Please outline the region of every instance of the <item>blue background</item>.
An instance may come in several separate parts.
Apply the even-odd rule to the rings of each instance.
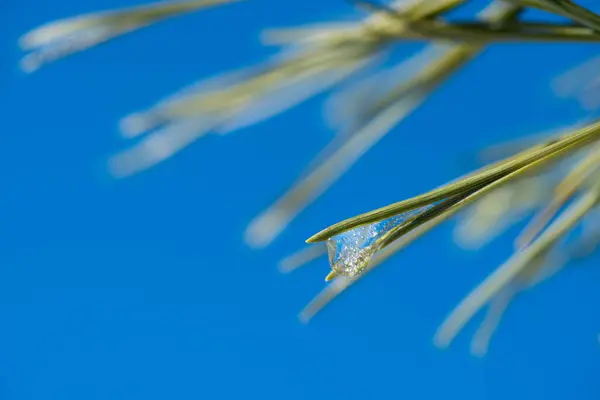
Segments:
[[[258,61],[272,51],[261,47],[257,39],[261,27],[299,24],[356,14],[345,2],[253,0],[174,19],[50,65],[29,76],[18,70],[17,37],[41,23],[75,14],[136,4],[134,0],[1,0],[0,9],[0,399],[226,399],[230,398],[297,399],[343,398],[462,399],[597,399],[600,392],[599,297],[600,270],[592,259],[520,297],[504,318],[486,358],[478,359],[468,354],[468,342],[475,326],[471,323],[449,350],[439,351],[430,342],[437,326],[456,303],[510,253],[513,230],[478,253],[460,250],[451,241],[452,222],[444,225],[364,280],[305,326],[295,315],[322,286],[328,268],[324,259],[288,276],[276,271],[277,260],[302,246],[303,239],[332,222],[430,189],[476,166],[468,157],[487,144],[576,122],[585,115],[573,101],[554,99],[548,84],[553,76],[597,53],[598,45],[504,45],[494,47],[462,71],[354,167],[337,185],[299,217],[271,248],[255,252],[242,245],[243,227],[286,188],[332,135],[323,122],[320,97],[267,122],[223,137],[208,136],[167,162],[135,177],[116,181],[105,172],[105,157],[127,146],[116,132],[117,120],[202,77]]]

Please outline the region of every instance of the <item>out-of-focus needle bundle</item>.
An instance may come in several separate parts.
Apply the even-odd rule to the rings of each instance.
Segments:
[[[262,36],[263,44],[281,46],[281,52],[265,62],[194,84],[142,111],[124,117],[119,126],[124,137],[139,139],[132,147],[112,157],[109,167],[116,177],[138,173],[176,154],[206,133],[224,134],[263,121],[323,92],[345,85],[326,101],[327,121],[339,133],[280,198],[250,222],[245,234],[246,243],[257,248],[268,246],[300,212],[327,190],[369,150],[459,70],[496,42],[600,42],[600,16],[568,0],[519,0],[491,1],[473,20],[449,20],[443,16],[465,4],[467,0],[414,0],[377,4],[355,1],[370,14],[364,20],[265,30]],[[300,314],[306,321],[352,284],[416,239],[460,211],[466,211],[455,232],[458,243],[466,247],[478,247],[511,224],[537,213],[515,243],[515,254],[473,292],[451,314],[436,334],[436,343],[444,347],[479,309],[489,304],[488,314],[473,343],[473,352],[483,353],[504,309],[516,293],[556,271],[570,258],[582,255],[600,240],[598,204],[600,200],[600,122],[594,121],[544,138],[490,163],[483,168],[422,195],[337,223],[311,237],[308,242],[326,242],[306,249],[281,261],[281,269],[288,272],[328,253],[332,269],[326,280],[333,280]],[[31,72],[43,65],[169,17],[236,0],[192,0],[167,2],[71,18],[44,25],[21,37],[21,47],[32,52],[23,59],[22,69]],[[595,93],[600,80],[595,59],[557,79],[553,84],[557,95],[576,98],[591,111],[600,103]],[[389,68],[376,71],[358,80],[358,72],[373,69],[389,50],[408,41],[429,42],[425,49]],[[531,7],[568,19],[567,24],[521,21],[521,13]],[[567,234],[579,225],[584,229],[577,240],[565,240]]]

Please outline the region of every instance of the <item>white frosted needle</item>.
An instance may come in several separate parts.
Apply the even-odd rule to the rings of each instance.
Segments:
[[[552,249],[548,249],[534,258],[513,281],[504,288],[494,297],[490,301],[485,318],[475,334],[471,343],[471,353],[477,356],[484,356],[487,352],[491,339],[497,328],[504,313],[517,294],[540,283],[553,275],[557,272],[564,266],[566,259],[563,255],[556,252],[549,254]]]
[[[20,38],[19,43],[22,49],[32,52],[22,59],[21,64],[22,69],[27,72],[32,72],[45,64],[92,47],[121,35],[149,25],[164,19],[203,8],[240,0],[189,0],[185,1],[170,1],[122,9],[82,15],[47,23],[27,33]]]
[[[276,28],[265,29],[261,34],[261,42],[266,45],[286,45],[309,44],[323,44],[336,37],[347,32],[354,32],[358,24],[354,22],[335,22],[331,23],[325,23],[305,25],[298,27]]]
[[[497,189],[485,196],[476,203],[472,205],[466,214],[456,226],[454,233],[455,242],[463,248],[472,249],[479,248],[502,233],[505,229],[521,220],[546,200],[552,193],[553,187],[548,176],[537,176],[526,178]]]
[[[500,322],[502,317],[509,305],[515,294],[513,288],[509,287],[492,299],[489,306],[484,320],[475,334],[471,343],[471,354],[482,357],[487,353],[490,341]]]
[[[596,57],[581,64],[559,76],[553,81],[552,86],[554,91],[558,96],[566,98],[574,98],[578,100],[585,109],[595,111],[600,105],[600,96],[598,92],[600,85],[600,57]]]
[[[507,158],[527,148],[532,147],[541,142],[546,142],[552,139],[557,139],[574,130],[580,129],[593,122],[593,119],[587,117],[575,123],[566,124],[557,128],[553,128],[542,132],[521,137],[488,147],[481,152],[478,157],[481,162],[487,163],[501,159]]]
[[[119,122],[120,131],[122,136],[128,138],[134,138],[145,134],[165,124],[169,123],[174,119],[169,110],[176,109],[194,97],[201,97],[220,92],[226,88],[235,85],[244,80],[250,78],[255,71],[255,68],[245,68],[237,70],[231,71],[212,77],[195,82],[158,101],[148,109],[130,114],[122,118]],[[197,113],[196,115],[190,115],[191,118],[198,118],[198,114],[204,115],[206,113]]]
[[[285,273],[289,273],[314,260],[320,257],[325,255],[327,251],[326,247],[320,244],[321,245],[314,245],[307,247],[292,254],[286,257],[280,261],[278,267],[281,272]]]
[[[326,305],[346,289],[355,281],[361,277],[345,277],[341,276],[336,278],[331,282],[299,313],[298,317],[302,323],[307,323]]]
[[[338,91],[329,97],[325,104],[325,118],[331,128],[338,130],[351,130],[363,123],[362,119],[365,107],[365,98],[374,98],[378,95],[382,95],[389,91],[390,87],[398,82],[407,81],[416,76],[429,64],[433,63],[440,58],[443,53],[449,48],[441,45],[433,45],[427,47],[396,66],[372,75],[342,90]]]
[[[138,136],[163,124],[182,119],[223,112],[236,116],[236,121],[241,113],[242,123],[230,123],[239,126],[246,126],[281,112],[297,104],[309,96],[326,89],[345,77],[354,70],[363,65],[368,56],[364,53],[339,50],[325,52],[318,48],[286,48],[275,56],[262,63],[223,74],[197,82],[167,97],[148,109],[127,116],[121,120],[120,125],[124,137]],[[269,110],[265,103],[276,106],[276,111]]]
[[[244,128],[264,121],[288,110],[324,91],[336,85],[367,65],[372,60],[371,59],[359,60],[344,66],[341,65],[335,69],[319,71],[315,69],[314,74],[301,75],[288,81],[278,89],[273,90],[271,94],[265,93],[263,98],[257,101],[250,103],[232,118],[220,127],[219,133],[224,134]]]
[[[600,242],[600,207],[596,207],[586,215],[581,224],[581,235],[578,242],[571,251],[573,257],[581,258],[595,250]]]
[[[131,138],[141,136],[147,132],[133,147],[113,157],[110,161],[110,169],[115,176],[121,177],[137,173],[169,158],[186,147],[205,134],[212,133],[224,134],[259,122],[284,111],[339,82],[368,63],[371,59],[362,57],[360,53],[354,54],[355,58],[336,63],[336,57],[343,57],[344,53],[330,53],[323,58],[324,63],[318,63],[320,59],[312,60],[300,58],[295,61],[302,67],[289,70],[289,64],[263,65],[248,68],[195,84],[164,100],[148,110],[132,114],[121,121],[123,136]]]
[[[163,128],[159,129],[147,136],[139,143],[126,150],[120,152],[109,159],[108,166],[110,173],[114,176],[118,178],[129,176],[147,169],[171,157],[183,148],[193,143],[201,136],[207,133],[215,127],[216,123],[214,119],[201,117],[196,119],[188,119],[167,125]]]

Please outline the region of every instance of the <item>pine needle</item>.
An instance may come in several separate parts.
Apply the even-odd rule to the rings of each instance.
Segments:
[[[204,8],[232,2],[240,0],[189,0],[185,1],[169,1],[111,11],[100,12],[59,20],[45,24],[23,35],[19,41],[21,48],[32,52],[23,58],[21,62],[21,68],[26,72],[33,72],[43,65],[95,46],[122,35],[150,25],[162,20],[198,10]]]

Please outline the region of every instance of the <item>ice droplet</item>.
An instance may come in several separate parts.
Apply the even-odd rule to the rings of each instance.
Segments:
[[[330,238],[326,242],[330,264],[333,271],[338,275],[351,277],[362,273],[368,265],[371,259],[379,249],[380,244],[377,240],[391,230],[403,224],[411,218],[416,216],[433,207],[433,204],[406,212],[372,224],[359,227]]]

